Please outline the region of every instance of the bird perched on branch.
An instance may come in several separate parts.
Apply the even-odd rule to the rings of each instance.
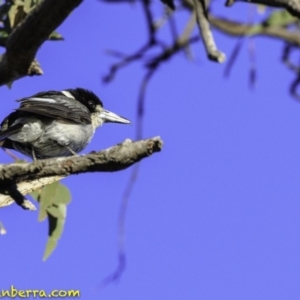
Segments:
[[[80,88],[74,89],[67,89],[63,91],[55,91],[41,92],[29,97],[18,100],[20,107],[14,112],[7,116],[1,124],[0,137],[0,146],[6,148],[13,149],[26,155],[34,159],[34,160],[54,157],[75,155],[82,150],[88,145],[92,138],[96,129],[104,123],[109,122],[126,124],[130,124],[129,120],[109,111],[105,110],[101,101],[94,93],[88,90]]]

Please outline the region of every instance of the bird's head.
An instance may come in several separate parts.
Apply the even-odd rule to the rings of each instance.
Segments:
[[[91,115],[92,122],[95,128],[96,128],[107,122],[126,124],[132,123],[127,119],[107,110],[103,108],[103,104],[99,97],[89,90],[81,88],[77,88],[75,89],[68,89],[62,92],[67,96],[71,96],[82,104],[87,107]]]

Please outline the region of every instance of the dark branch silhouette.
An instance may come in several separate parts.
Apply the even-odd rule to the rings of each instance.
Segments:
[[[0,58],[0,85],[8,84],[13,81],[26,76],[40,75],[43,73],[39,63],[35,60],[35,56],[39,48],[49,37],[52,32],[67,18],[71,11],[75,9],[83,0],[66,0],[62,1],[50,0],[44,0],[34,8],[32,10],[27,16],[13,31],[8,38],[6,45],[6,51]]]

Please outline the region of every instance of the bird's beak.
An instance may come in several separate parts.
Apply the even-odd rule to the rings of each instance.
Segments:
[[[107,110],[103,109],[100,114],[99,117],[105,122],[121,123],[124,124],[130,124],[131,122],[127,119]]]

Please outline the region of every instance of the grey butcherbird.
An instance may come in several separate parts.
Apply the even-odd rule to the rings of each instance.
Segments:
[[[0,146],[6,148],[14,149],[34,159],[41,159],[54,157],[75,155],[86,147],[93,137],[95,130],[105,122],[110,122],[126,124],[130,124],[129,120],[109,111],[105,110],[101,101],[94,93],[88,90],[80,88],[62,90],[56,91],[41,92],[29,97],[18,100],[21,103],[19,108],[5,118],[1,124],[0,137]]]

